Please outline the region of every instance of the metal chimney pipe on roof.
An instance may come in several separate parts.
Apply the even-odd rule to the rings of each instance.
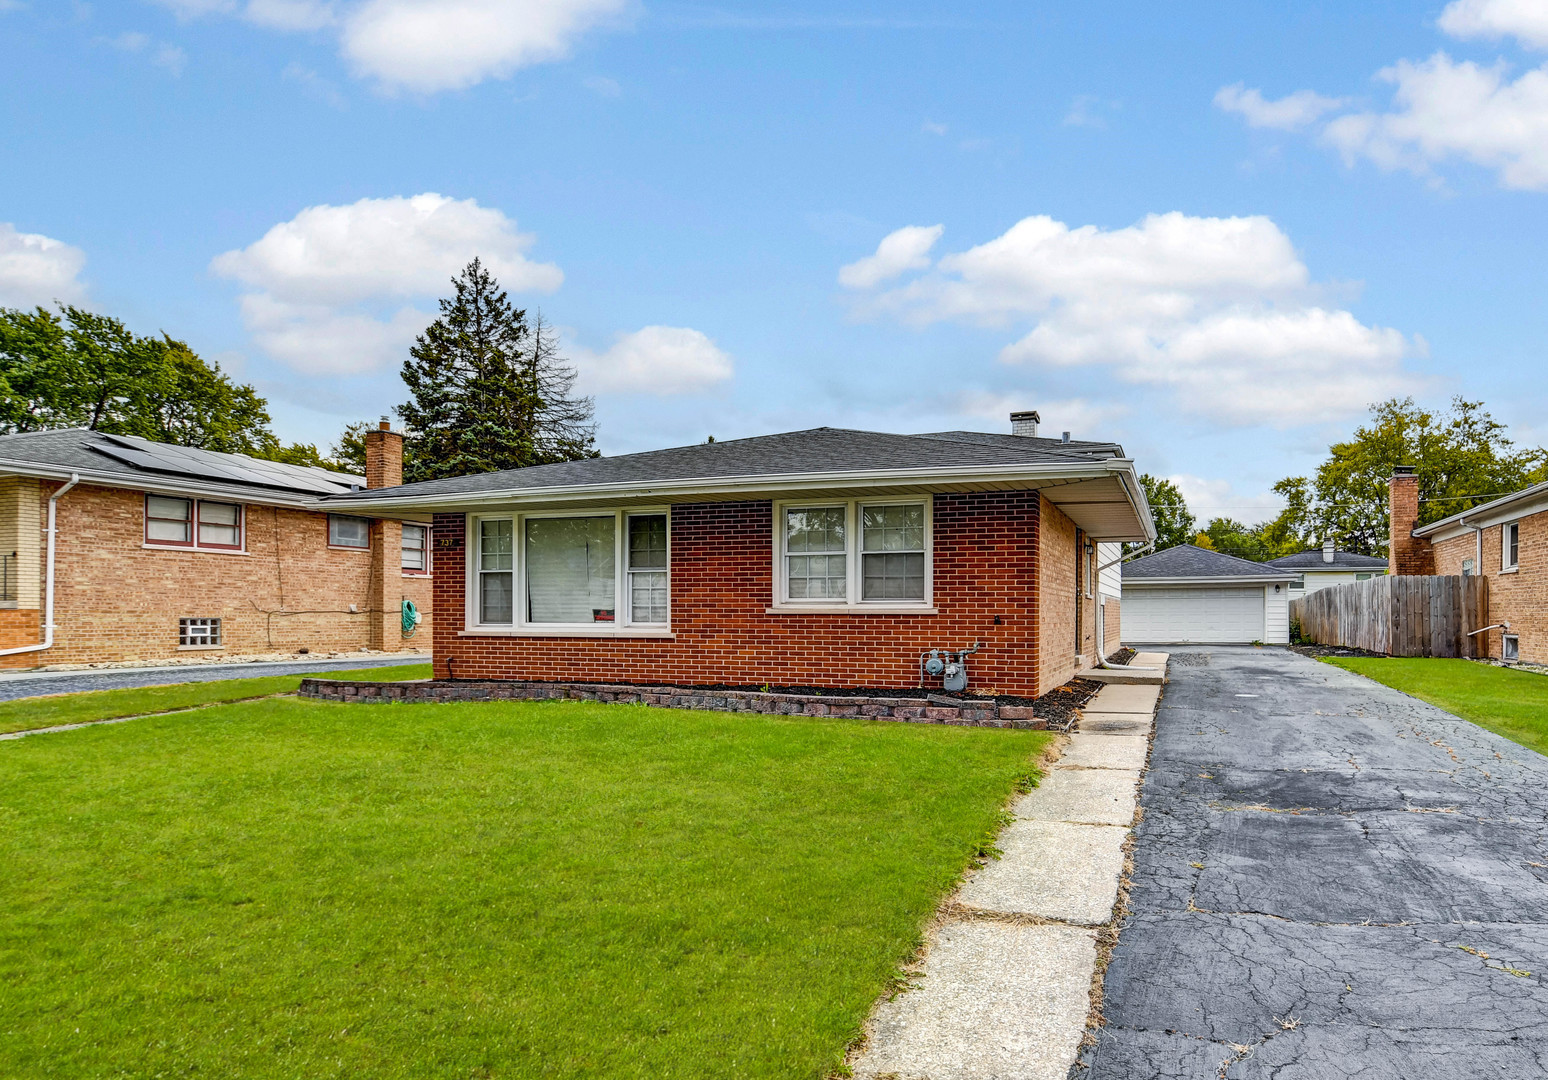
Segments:
[[[1038,412],[1034,410],[1011,412],[1010,417],[1013,435],[1033,437],[1037,436],[1040,417]]]
[[[1067,444],[1071,442],[1071,431],[1063,431],[1062,434],[1061,442]]]

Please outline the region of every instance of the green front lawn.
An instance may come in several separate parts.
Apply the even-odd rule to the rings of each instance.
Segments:
[[[836,1065],[876,997],[918,942],[922,925],[997,823],[1004,804],[1049,739],[1047,733],[708,713],[572,702],[362,706],[277,698],[0,743],[0,1076],[36,1077],[411,1078],[819,1078]]]
[[[0,704],[0,733],[133,716],[296,691],[303,675],[287,675],[107,690],[24,698]],[[430,663],[309,674],[305,677],[339,677],[386,681],[396,681],[431,678]]]
[[[1435,705],[1537,751],[1548,754],[1548,676],[1486,665],[1459,659],[1325,657],[1326,662],[1367,677]]]

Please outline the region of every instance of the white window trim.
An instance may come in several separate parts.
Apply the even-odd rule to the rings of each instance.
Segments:
[[[672,596],[672,523],[669,505],[592,510],[576,509],[556,511],[469,514],[465,519],[464,559],[465,569],[465,623],[459,636],[534,637],[672,637],[671,622]],[[524,619],[526,589],[525,520],[580,517],[615,518],[615,624],[530,623]],[[667,623],[633,623],[627,564],[627,520],[634,516],[665,516],[667,520]],[[512,520],[513,567],[512,623],[484,623],[479,621],[479,560],[480,522],[487,520]]]
[[[1501,528],[1501,573],[1516,573],[1519,569],[1519,554],[1517,562],[1508,562],[1510,547],[1509,541],[1510,529],[1515,528],[1517,532],[1517,545],[1519,553],[1519,539],[1520,521],[1516,520],[1502,523]]]
[[[402,566],[402,550],[400,538],[400,575],[405,578],[412,578],[425,579],[433,576],[433,569],[432,552],[433,528],[431,524],[422,522],[405,522],[399,524],[405,528],[411,527],[422,529],[424,533],[424,545],[423,549],[425,565],[423,569],[415,569]]]
[[[771,605],[765,613],[882,613],[937,614],[933,600],[933,497],[901,498],[826,499],[820,498],[780,500],[773,503],[773,592]],[[865,506],[922,505],[924,509],[924,596],[922,600],[891,600],[867,601],[860,599],[862,584],[860,513]],[[785,512],[787,508],[841,507],[846,507],[846,598],[841,600],[790,599],[787,594]]]

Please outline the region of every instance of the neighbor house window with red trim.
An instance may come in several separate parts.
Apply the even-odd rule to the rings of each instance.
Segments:
[[[148,544],[191,547],[194,543],[193,530],[193,500],[187,499],[148,495],[146,499],[146,520],[145,539]]]
[[[429,572],[428,549],[428,527],[404,523],[402,527],[402,550],[401,565],[403,573],[412,574],[425,574]]]
[[[201,501],[197,503],[198,546],[236,550],[242,548],[242,507],[237,504]]]

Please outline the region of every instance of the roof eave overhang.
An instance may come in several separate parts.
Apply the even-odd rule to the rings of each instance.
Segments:
[[[1548,484],[1538,484],[1515,493],[1415,529],[1410,534],[1416,538],[1449,539],[1471,532],[1476,527],[1486,527],[1516,518],[1548,510]]]
[[[326,497],[323,506],[362,515],[393,516],[413,512],[470,512],[485,508],[561,508],[567,505],[596,504],[609,500],[665,503],[743,498],[777,498],[815,489],[858,492],[910,488],[996,489],[1008,486],[1043,489],[1097,479],[1118,479],[1132,514],[1132,528],[1112,536],[1093,536],[1103,540],[1153,540],[1155,530],[1131,459],[1111,458],[1083,465],[963,466],[949,468],[864,470],[597,484],[397,496],[374,495],[364,498],[352,494]]]
[[[1284,574],[1279,575],[1221,576],[1165,577],[1139,577],[1125,576],[1123,583],[1125,587],[1208,585],[1242,585],[1291,583],[1297,575]]]

